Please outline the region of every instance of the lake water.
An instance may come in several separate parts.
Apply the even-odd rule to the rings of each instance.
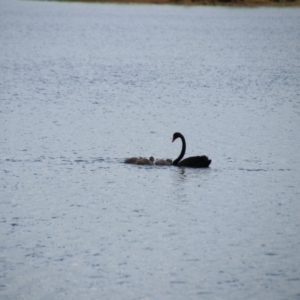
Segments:
[[[0,4],[0,175],[0,299],[278,299],[300,299],[300,12],[299,8],[235,8],[140,5],[90,4],[3,0]],[[176,159],[181,149],[181,141],[170,142],[175,131],[181,132],[187,139],[187,156],[207,154],[213,161],[209,169],[127,165],[123,163],[125,157],[140,156]]]

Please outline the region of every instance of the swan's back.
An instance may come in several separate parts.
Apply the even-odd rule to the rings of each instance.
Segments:
[[[210,166],[211,161],[207,156],[203,155],[204,156],[199,156],[189,157],[185,159],[184,159],[178,163],[178,166],[183,166],[195,168],[206,168]]]

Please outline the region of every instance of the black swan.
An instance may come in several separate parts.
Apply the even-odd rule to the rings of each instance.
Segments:
[[[173,165],[177,166],[181,166],[197,168],[206,168],[210,166],[211,160],[206,156],[199,156],[189,157],[181,161],[181,160],[184,156],[186,149],[186,144],[184,136],[180,133],[177,132],[173,134],[173,138],[172,142],[174,142],[179,137],[182,141],[182,148],[181,152],[179,156],[176,160],[173,161]]]
[[[167,160],[161,159],[155,161],[155,165],[171,165],[172,164],[172,160],[170,159],[165,159]]]
[[[152,165],[154,161],[154,157],[153,159],[152,155],[149,159],[145,158],[141,158],[137,160],[136,164],[139,165]]]

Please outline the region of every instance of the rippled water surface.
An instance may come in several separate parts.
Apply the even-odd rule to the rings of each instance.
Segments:
[[[300,299],[300,83],[300,10],[296,8],[236,8],[95,4],[17,1],[2,0],[0,4],[0,183],[0,299]],[[176,159],[181,149],[180,140],[170,143],[174,131],[183,132],[187,141],[187,156],[207,154],[212,160],[211,169],[182,169],[177,167],[139,166],[123,164],[124,158],[131,156],[150,156]]]

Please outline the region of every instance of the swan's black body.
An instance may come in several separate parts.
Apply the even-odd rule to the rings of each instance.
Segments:
[[[173,161],[173,165],[178,166],[182,166],[196,168],[206,168],[210,166],[211,160],[206,156],[199,156],[189,157],[185,159],[181,160],[184,156],[186,149],[186,144],[184,136],[180,133],[176,132],[177,133],[174,133],[172,142],[174,142],[179,137],[182,141],[182,148],[181,152],[179,156],[176,160]]]

